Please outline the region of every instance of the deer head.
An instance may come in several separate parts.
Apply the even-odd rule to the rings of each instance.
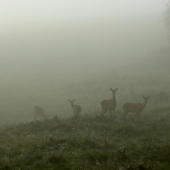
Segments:
[[[146,103],[147,101],[150,97],[151,96],[144,97],[143,95],[143,99],[145,100]]]
[[[69,100],[68,98],[68,100],[72,105],[73,103],[75,100],[76,99],[73,100]]]
[[[74,103],[72,103],[76,100],[75,99],[73,100],[69,100],[68,98],[69,103],[70,102],[72,109],[74,107]]]
[[[111,87],[110,90],[111,91],[112,91],[113,96],[118,89],[117,87],[114,91]]]

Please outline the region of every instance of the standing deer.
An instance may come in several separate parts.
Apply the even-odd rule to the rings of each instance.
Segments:
[[[110,112],[110,117],[112,115],[111,110],[113,110],[115,114],[116,103],[115,94],[118,89],[117,87],[115,90],[112,90],[110,87],[110,91],[111,91],[113,96],[111,100],[104,100],[100,103],[102,110],[102,115],[104,115],[104,114],[108,109]]]
[[[34,120],[36,120],[37,117],[42,116],[45,120],[46,118],[46,114],[45,116],[44,112],[43,108],[42,108],[38,106],[34,106],[33,109]]]
[[[125,103],[122,105],[124,113],[127,114],[130,112],[134,112],[138,114],[136,115],[139,117],[141,116],[139,115],[142,110],[143,110],[147,103],[147,99],[148,100],[150,96],[146,97],[143,96],[144,102],[142,103]]]
[[[74,105],[74,103],[72,103],[76,100],[75,99],[73,100],[69,100],[68,98],[68,100],[70,103],[73,110],[74,117],[80,117],[81,107],[80,105]]]

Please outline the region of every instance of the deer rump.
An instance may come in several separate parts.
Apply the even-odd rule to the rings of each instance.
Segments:
[[[134,112],[138,113],[142,111],[143,107],[142,103],[127,103],[123,104],[123,111],[126,113],[130,112]]]
[[[43,108],[36,106],[34,106],[33,109],[34,118],[35,120],[37,116],[42,116],[45,120],[45,116]]]
[[[100,103],[102,110],[110,110],[115,109],[116,105],[116,103],[113,103],[113,100],[104,100]]]
[[[74,116],[76,116],[80,115],[81,109],[80,105],[74,105],[73,109],[74,111]]]

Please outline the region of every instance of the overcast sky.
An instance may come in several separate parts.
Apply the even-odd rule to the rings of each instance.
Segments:
[[[6,23],[18,22],[41,21],[72,18],[80,18],[85,17],[89,18],[94,17],[103,17],[107,16],[116,17],[139,16],[148,15],[153,15],[157,14],[161,16],[165,10],[168,0],[0,0],[0,8],[1,24]]]

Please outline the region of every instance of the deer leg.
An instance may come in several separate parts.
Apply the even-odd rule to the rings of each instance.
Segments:
[[[37,115],[34,115],[34,120],[36,120]]]
[[[77,117],[78,116],[78,112],[79,111],[75,110],[74,115],[74,117]]]
[[[123,116],[127,116],[128,114],[128,112],[124,111],[123,112]]]
[[[77,112],[79,113],[77,113],[79,118],[81,117],[80,111]]]
[[[77,112],[77,117],[80,118],[80,112]]]
[[[112,112],[110,108],[109,112],[110,110],[110,118],[112,116]]]
[[[73,110],[73,116],[75,116],[75,110]]]
[[[136,117],[139,121],[140,117],[140,113],[137,113],[137,117]]]
[[[115,107],[113,110],[115,116]]]
[[[122,119],[124,123],[127,123],[127,118],[128,112],[124,111],[123,110]]]
[[[101,115],[104,116],[104,113],[107,111],[104,109],[101,110]]]
[[[74,117],[77,117],[77,112],[75,111]]]
[[[127,121],[128,116],[128,112],[124,111],[122,116],[124,120],[124,123],[128,122]]]

